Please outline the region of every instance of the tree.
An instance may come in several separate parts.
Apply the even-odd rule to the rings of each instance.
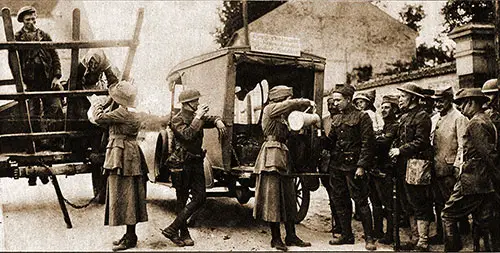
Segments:
[[[433,67],[444,63],[451,62],[455,60],[453,53],[453,49],[443,43],[443,40],[440,38],[436,38],[433,45],[428,45],[424,43],[418,46],[416,50],[416,57],[413,57],[410,62],[403,62],[399,60],[393,63],[388,64],[391,66],[381,75],[391,75],[400,73],[404,72],[408,72],[420,69],[429,67]]]
[[[405,4],[404,8],[399,13],[399,15],[403,23],[412,29],[418,32],[421,28],[420,22],[426,15],[423,9],[423,5],[411,5]]]
[[[232,37],[234,32],[243,27],[243,23],[241,3],[240,1],[224,1],[222,7],[218,9],[218,13],[222,26],[217,28],[212,35],[215,37],[215,41],[223,47],[227,45],[230,41]],[[248,1],[248,22],[251,22],[257,19],[286,2],[287,1]]]
[[[494,1],[490,0],[448,0],[444,7],[441,10],[441,14],[444,15],[445,23],[445,32],[449,32],[458,26],[471,22],[489,23],[494,21]]]

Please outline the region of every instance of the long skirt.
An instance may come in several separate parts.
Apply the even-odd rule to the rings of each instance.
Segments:
[[[269,222],[279,222],[294,221],[297,211],[296,200],[296,196],[293,177],[285,177],[276,172],[266,172],[262,171],[257,177],[255,196],[255,203],[253,215],[255,219],[260,219]]]
[[[140,222],[144,222],[148,220],[148,216],[146,206],[146,183],[145,176],[122,176],[114,174],[110,174],[107,181],[106,199],[105,218],[105,225],[115,226],[126,225],[134,225]]]

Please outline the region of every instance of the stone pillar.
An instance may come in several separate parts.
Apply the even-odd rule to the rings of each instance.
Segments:
[[[459,78],[459,88],[481,87],[486,80],[491,78],[495,78],[496,74],[495,70],[496,68],[494,44],[494,24],[485,24],[471,23],[454,29],[447,35],[456,42],[455,56],[456,60],[457,74]]]

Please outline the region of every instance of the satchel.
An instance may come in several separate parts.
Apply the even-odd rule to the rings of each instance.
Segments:
[[[406,175],[405,177],[406,183],[413,185],[429,185],[431,182],[431,161],[422,159],[417,159],[411,158],[413,159],[408,159],[406,169]]]

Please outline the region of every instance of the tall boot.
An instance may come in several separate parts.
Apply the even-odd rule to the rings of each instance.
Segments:
[[[307,247],[311,246],[311,243],[309,242],[305,242],[299,238],[296,234],[295,223],[292,221],[289,221],[285,222],[286,235],[285,240],[285,244],[288,246],[292,246]]]
[[[381,207],[373,207],[373,237],[376,239],[380,239],[384,237],[383,226],[383,211]]]
[[[269,224],[270,226],[272,238],[271,243],[271,247],[283,251],[287,251],[288,249],[281,239],[280,224],[281,223],[275,222],[270,222]]]
[[[188,229],[187,224],[184,224],[180,229],[180,239],[184,242],[185,246],[194,246],[194,241],[191,237]]]
[[[331,205],[332,221],[332,231],[331,231],[334,236],[336,235],[334,234],[341,234],[342,232],[341,226],[340,224],[340,220],[337,214],[336,209],[332,206]]]
[[[354,237],[352,232],[351,221],[351,211],[339,210],[337,210],[337,214],[339,218],[339,223],[341,227],[342,231],[341,236],[337,237],[333,237],[333,239],[329,241],[329,244],[334,245],[350,244],[354,244]]]
[[[417,244],[415,248],[415,250],[420,251],[428,251],[429,249],[428,239],[429,231],[429,227],[430,223],[429,221],[421,220],[417,220],[417,227],[419,235],[419,239]]]
[[[457,223],[454,221],[450,221],[443,219],[444,237],[444,250],[447,252],[457,252],[461,250],[462,249],[462,245],[459,232],[458,229]]]
[[[359,210],[361,217],[361,219],[365,237],[365,249],[368,250],[376,250],[376,248],[373,237],[372,216],[372,214],[370,208],[367,203],[365,204],[359,204]]]
[[[435,208],[436,214],[436,235],[429,238],[429,244],[434,245],[442,244],[443,242],[443,233],[444,235],[443,229],[443,225],[441,216],[442,208],[441,206],[436,205]]]

